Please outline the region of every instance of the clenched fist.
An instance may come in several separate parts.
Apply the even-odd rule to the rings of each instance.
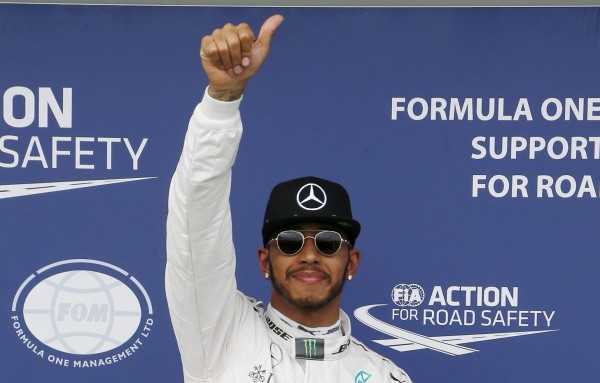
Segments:
[[[271,38],[283,20],[282,15],[274,15],[265,21],[261,28],[257,39],[249,26],[244,23],[235,26],[229,23],[202,39],[200,54],[202,65],[208,77],[209,83],[208,93],[213,98],[224,101],[232,101],[240,98],[245,88],[248,79],[257,73],[269,53]]]

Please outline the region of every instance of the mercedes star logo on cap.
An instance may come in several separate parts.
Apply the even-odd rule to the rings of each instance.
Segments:
[[[327,197],[324,190],[318,185],[314,183],[309,183],[300,188],[297,194],[297,202],[299,206],[306,210],[318,210],[324,207],[327,201]]]

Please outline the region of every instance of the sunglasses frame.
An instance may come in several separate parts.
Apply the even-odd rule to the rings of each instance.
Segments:
[[[306,239],[312,239],[315,247],[320,254],[327,257],[331,257],[338,253],[344,243],[346,243],[350,249],[354,248],[351,242],[343,238],[339,232],[331,230],[284,230],[275,237],[268,241],[265,247],[268,247],[275,240],[277,247],[281,253],[286,256],[294,256],[301,252],[305,245]],[[297,233],[302,236],[302,243],[299,249],[294,253],[287,253],[282,250],[279,245],[279,238],[282,234],[292,232]],[[334,252],[330,254],[325,253],[318,247],[316,238],[321,234],[327,232],[334,233],[338,235],[340,240],[338,248]],[[304,235],[304,232],[316,232],[315,236],[308,236]]]

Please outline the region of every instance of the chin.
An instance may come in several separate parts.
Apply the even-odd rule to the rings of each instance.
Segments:
[[[330,288],[325,291],[321,291],[318,293],[305,291],[292,293],[289,290],[284,293],[283,298],[295,307],[304,311],[314,311],[322,309],[329,305],[339,297],[341,290]]]
[[[332,299],[324,298],[319,298],[311,296],[307,297],[303,297],[295,299],[290,300],[290,303],[297,308],[304,311],[316,311],[322,309],[326,307],[331,303]]]
[[[304,311],[314,311],[322,309],[328,306],[340,296],[344,285],[343,279],[338,283],[325,287],[320,284],[316,285],[309,285],[303,284],[299,286],[294,283],[290,284],[284,284],[275,278],[270,279],[274,290],[282,299],[298,309]]]

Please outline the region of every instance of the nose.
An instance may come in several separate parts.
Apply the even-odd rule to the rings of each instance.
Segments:
[[[307,236],[304,241],[304,246],[298,254],[298,261],[302,263],[313,263],[317,262],[320,254],[315,246],[313,237]]]

